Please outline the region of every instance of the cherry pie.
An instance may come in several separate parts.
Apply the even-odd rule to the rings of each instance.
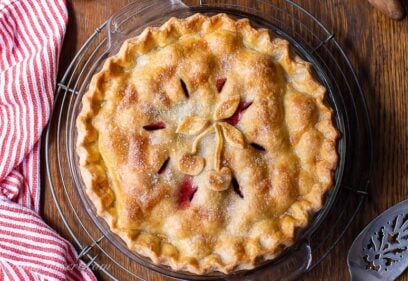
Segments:
[[[223,13],[210,17],[198,14],[185,19],[172,18],[160,27],[147,28],[142,34],[125,42],[118,54],[107,59],[101,71],[94,76],[82,101],[82,109],[77,120],[78,139],[77,144],[81,172],[88,196],[112,230],[123,239],[131,250],[148,257],[156,264],[168,265],[174,270],[183,270],[199,274],[217,271],[228,273],[237,270],[253,268],[259,261],[274,258],[286,247],[294,243],[298,229],[305,228],[313,214],[321,208],[325,192],[332,186],[338,158],[336,149],[338,134],[332,121],[332,111],[324,102],[325,88],[312,77],[311,65],[292,52],[288,42],[270,35],[266,29],[254,29],[247,19],[233,20]]]

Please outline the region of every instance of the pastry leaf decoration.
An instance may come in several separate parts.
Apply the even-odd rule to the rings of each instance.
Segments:
[[[228,97],[217,104],[214,113],[214,118],[215,120],[219,120],[226,119],[230,117],[234,114],[240,103],[240,96],[238,95],[234,95]]]
[[[225,122],[220,122],[219,124],[222,129],[225,140],[229,143],[235,146],[235,147],[244,148],[245,144],[244,138],[242,134],[238,129],[231,125]]]
[[[201,132],[202,130],[210,125],[210,121],[206,119],[194,116],[188,116],[180,123],[176,130],[176,133],[180,133],[186,135],[195,135]]]

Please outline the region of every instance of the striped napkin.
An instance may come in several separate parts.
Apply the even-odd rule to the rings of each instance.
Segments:
[[[96,280],[93,274],[77,256],[74,247],[45,224],[39,215],[40,191],[39,164],[40,137],[50,115],[55,87],[59,56],[67,22],[67,11],[64,0],[0,0],[0,280]]]

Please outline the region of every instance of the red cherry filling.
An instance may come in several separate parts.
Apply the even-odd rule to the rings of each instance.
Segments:
[[[234,126],[238,124],[242,116],[243,112],[244,111],[251,106],[253,102],[252,101],[250,102],[240,102],[240,105],[239,103],[238,107],[232,116],[225,120],[225,121]]]
[[[161,121],[156,121],[158,122],[154,122],[147,125],[143,126],[143,130],[144,129],[148,131],[160,130],[166,128],[166,127],[165,123]]]
[[[217,79],[216,82],[216,87],[219,94],[222,90],[227,80],[226,78],[219,78],[221,79]]]
[[[158,169],[158,174],[162,174],[165,170],[169,162],[170,158],[167,158],[163,163],[159,170]]]
[[[181,184],[179,194],[178,201],[178,205],[179,209],[184,209],[188,207],[189,207],[190,203],[192,200],[196,192],[198,187],[193,185],[193,177],[189,176],[185,176]]]
[[[233,177],[232,182],[232,186],[234,191],[239,197],[244,198],[244,197],[240,189],[240,187],[238,182],[235,177],[234,179]]]
[[[190,95],[189,94],[187,86],[185,82],[181,79],[180,80],[181,86],[184,94],[186,98],[189,98]]]

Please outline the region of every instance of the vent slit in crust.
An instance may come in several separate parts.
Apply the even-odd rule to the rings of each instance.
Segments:
[[[216,80],[216,87],[219,94],[222,90],[227,80],[226,78],[220,78]]]
[[[181,86],[184,94],[186,98],[189,98],[190,96],[187,86],[183,79],[180,79]]]
[[[233,190],[239,197],[244,198],[244,197],[241,190],[238,182],[236,178],[234,176],[232,179],[231,185],[232,183]]]
[[[166,127],[165,123],[161,121],[156,121],[158,122],[154,122],[147,125],[143,126],[143,130],[144,129],[147,131],[152,131],[159,130],[167,128]]]
[[[162,174],[165,170],[169,162],[170,158],[169,156],[163,163],[161,167],[159,168],[158,173],[158,174]]]
[[[253,142],[249,144],[255,149],[262,152],[265,152],[266,150],[264,147],[256,143],[253,143]]]
[[[197,191],[198,187],[194,185],[193,184],[193,177],[189,176],[184,176],[180,186],[178,198],[178,208],[181,209],[185,209],[189,207],[190,206],[190,202],[192,201],[194,196]]]
[[[228,123],[234,126],[238,124],[241,119],[243,112],[250,107],[253,103],[253,101],[249,101],[251,102],[240,102],[239,106],[231,117],[225,120]]]

